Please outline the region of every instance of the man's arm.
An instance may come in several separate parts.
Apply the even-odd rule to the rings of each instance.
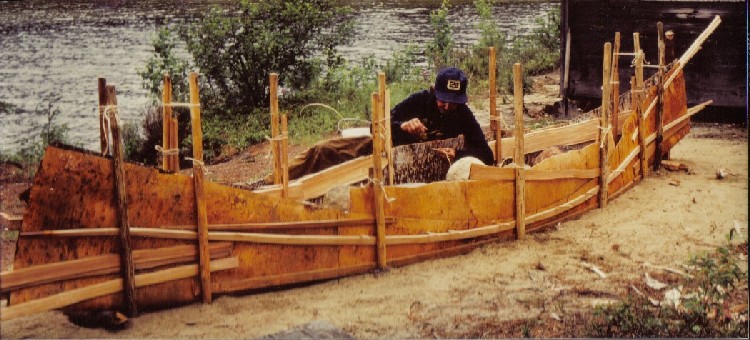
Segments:
[[[422,105],[424,93],[423,91],[412,94],[394,107],[391,111],[391,133],[392,141],[394,146],[415,143],[419,142],[418,134],[413,134],[408,131],[416,131],[422,128],[412,120],[416,118],[419,119],[419,113],[423,111]],[[407,129],[401,127],[405,124]]]

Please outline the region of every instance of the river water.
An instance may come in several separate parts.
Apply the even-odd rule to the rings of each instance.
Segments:
[[[47,118],[40,110],[47,111],[50,102],[61,111],[54,123],[68,125],[71,142],[92,150],[98,149],[97,77],[104,76],[108,83],[116,86],[121,117],[128,122],[140,122],[145,108],[150,101],[138,74],[152,54],[151,42],[157,30],[165,25],[179,24],[199,20],[210,6],[221,5],[222,1],[176,0],[115,0],[101,1],[69,0],[49,1],[34,0],[30,1],[0,1],[0,102],[11,104],[18,108],[10,113],[0,113],[0,154],[14,153],[38,135]],[[351,44],[339,48],[345,58],[356,61],[370,54],[380,60],[390,57],[393,52],[409,45],[423,46],[434,36],[428,20],[430,11],[439,7],[441,1],[420,0],[404,4],[399,1],[372,2],[362,0],[350,1],[355,9],[355,38]],[[497,4],[493,10],[499,27],[511,37],[531,34],[536,19],[559,7],[557,3],[522,2]],[[470,1],[460,1],[451,7],[448,18],[454,30],[454,42],[468,44],[478,40],[476,11]]]

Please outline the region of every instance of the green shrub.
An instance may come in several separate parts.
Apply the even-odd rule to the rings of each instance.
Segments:
[[[747,307],[741,315],[733,315],[727,301],[746,301],[747,295],[742,296],[739,287],[747,287],[747,273],[741,269],[732,245],[728,244],[710,253],[694,256],[689,262],[694,269],[691,273],[693,278],[681,280],[678,285],[682,298],[678,307],[668,304],[653,306],[646,296],[629,296],[625,301],[609,306],[597,308],[590,323],[587,328],[588,336],[595,337],[731,337],[748,338]],[[745,252],[748,244],[744,241]]]

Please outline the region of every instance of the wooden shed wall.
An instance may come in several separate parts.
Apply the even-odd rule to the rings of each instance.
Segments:
[[[625,0],[613,1],[591,0],[561,0],[561,32],[563,49],[565,45],[565,32],[570,28],[571,38],[569,97],[574,98],[601,98],[601,76],[603,45],[606,41],[613,42],[616,30],[621,34],[621,52],[633,52],[633,32],[640,32],[641,46],[646,55],[646,61],[652,64],[658,64],[657,44],[657,22],[663,22],[665,31],[672,30],[675,34],[675,55],[678,59],[695,39],[708,25],[715,15],[721,15],[722,23],[685,68],[685,75],[687,86],[688,103],[692,105],[712,99],[717,107],[746,108],[746,54],[746,7],[744,1],[653,1]],[[621,91],[629,90],[629,80],[634,71],[629,67],[632,57],[623,55],[620,60]],[[646,77],[656,70],[646,69]],[[561,70],[561,83],[563,78],[564,70]]]

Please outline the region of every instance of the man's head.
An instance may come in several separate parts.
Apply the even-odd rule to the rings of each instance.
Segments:
[[[466,93],[468,84],[468,79],[462,71],[453,67],[441,69],[437,75],[435,85],[435,95],[437,99],[439,108],[441,112],[450,111],[455,108],[457,104],[467,104],[468,98]]]

